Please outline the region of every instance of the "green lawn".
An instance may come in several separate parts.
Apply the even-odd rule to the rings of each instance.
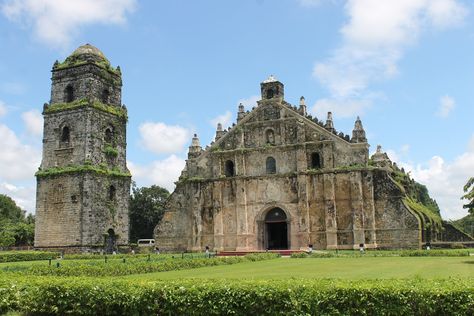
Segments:
[[[164,280],[194,278],[203,278],[207,279],[218,278],[243,279],[277,279],[300,278],[320,278],[365,279],[410,278],[427,278],[431,279],[455,277],[474,278],[474,257],[367,257],[365,258],[307,258],[303,259],[285,258],[255,262],[248,262],[225,266],[220,266],[165,272],[126,276],[122,278],[149,280]]]

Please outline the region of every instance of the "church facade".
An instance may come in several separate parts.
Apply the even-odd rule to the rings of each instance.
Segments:
[[[167,209],[162,220],[155,229],[156,244],[163,250],[201,250],[207,247],[220,251],[247,251],[273,249],[306,249],[310,244],[316,249],[354,249],[363,244],[368,248],[393,248],[420,247],[422,241],[423,219],[404,202],[404,189],[391,178],[392,164],[379,148],[375,155],[369,160],[369,148],[361,120],[357,118],[351,137],[335,130],[330,112],[325,123],[307,114],[304,97],[300,99],[299,107],[292,106],[284,99],[284,84],[271,77],[261,83],[261,99],[256,107],[248,112],[239,104],[236,123],[226,131],[218,124],[214,143],[204,149],[200,145],[198,137],[194,137],[190,146],[186,165],[168,202]]]

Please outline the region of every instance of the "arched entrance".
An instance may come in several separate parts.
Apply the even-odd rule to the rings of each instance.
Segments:
[[[110,254],[111,253],[116,250],[116,237],[117,237],[113,229],[109,229],[105,237],[105,252]]]
[[[287,214],[280,208],[274,208],[269,210],[265,217],[265,221],[264,223],[265,227],[264,231],[265,237],[264,235],[265,248],[271,250],[276,249],[280,250],[289,248],[288,227]]]

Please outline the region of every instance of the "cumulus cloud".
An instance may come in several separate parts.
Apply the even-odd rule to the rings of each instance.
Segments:
[[[331,112],[337,117],[353,117],[357,115],[361,115],[364,111],[372,106],[372,102],[367,99],[354,100],[334,99],[325,98],[318,100],[315,104],[310,110],[310,112],[317,116],[319,120],[323,120],[326,118],[327,112]]]
[[[35,209],[36,195],[36,189],[33,183],[28,186],[17,186],[13,184],[6,182],[2,182],[0,185],[0,193],[4,194],[12,198],[15,202],[21,209],[25,210],[30,213],[34,213]]]
[[[436,115],[442,118],[444,118],[448,117],[452,110],[454,109],[455,105],[455,100],[451,97],[447,95],[440,97],[440,104],[437,112]]]
[[[390,1],[368,0],[348,0],[344,8],[349,20],[340,30],[343,39],[341,46],[334,50],[328,59],[316,63],[313,70],[313,74],[330,93],[331,97],[336,99],[338,103],[351,99],[361,99],[366,98],[369,85],[375,82],[388,79],[394,76],[399,72],[398,63],[407,47],[418,39],[421,32],[429,27],[442,28],[454,27],[462,23],[469,12],[458,0],[404,0]],[[363,102],[359,102],[360,110],[364,109],[367,105]]]
[[[135,181],[141,185],[147,185],[156,184],[166,188],[171,192],[174,190],[175,186],[174,182],[178,180],[179,176],[185,165],[185,160],[175,155],[172,155],[162,160],[157,160],[147,165],[142,165],[136,164],[130,161],[127,162],[129,168]]]
[[[159,122],[147,122],[139,125],[139,130],[141,138],[141,144],[148,150],[157,154],[175,153],[183,151],[185,145],[190,141],[191,131],[185,128],[177,125],[169,125]]]
[[[29,145],[22,144],[13,131],[1,123],[0,125],[0,145],[2,152],[0,156],[0,181],[2,180],[7,181],[31,179],[40,164],[41,158],[41,151]]]
[[[395,161],[408,172],[410,172],[412,177],[417,181],[427,186],[431,197],[437,200],[443,218],[450,219],[456,219],[466,215],[467,211],[462,208],[463,202],[460,198],[463,194],[463,188],[469,177],[473,176],[474,164],[474,134],[471,138],[466,151],[458,156],[452,161],[447,161],[443,157],[436,155],[426,162],[418,164],[404,162],[399,160],[399,156],[393,151],[388,150],[387,152],[390,158]]]
[[[228,127],[231,125],[232,121],[232,114],[230,111],[226,111],[225,113],[216,117],[209,121],[214,128],[216,127],[218,123],[221,123],[223,127],[224,128]]]
[[[126,23],[126,14],[134,11],[136,4],[136,0],[83,0],[79,1],[61,0],[7,0],[1,6],[1,10],[4,16],[13,21],[18,22],[32,29],[36,37],[41,41],[54,46],[61,47],[67,46],[70,42],[72,38],[78,34],[81,27],[93,24],[101,24],[118,25]]]
[[[7,112],[7,108],[5,104],[5,103],[0,100],[0,118],[4,116]]]
[[[26,129],[28,133],[29,134],[33,136],[38,136],[42,135],[43,131],[43,118],[40,112],[36,110],[32,110],[27,112],[22,113],[22,119],[25,125]]]

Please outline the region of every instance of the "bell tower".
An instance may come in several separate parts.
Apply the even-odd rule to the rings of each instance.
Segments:
[[[129,226],[128,206],[131,176],[126,164],[126,134],[127,110],[121,103],[121,90],[122,84],[120,68],[113,68],[102,52],[93,46],[86,44],[77,49],[61,63],[55,62],[52,71],[51,101],[43,107],[44,126],[42,162],[36,175],[37,183],[35,247],[65,249],[69,251],[104,250],[111,252],[119,245],[128,245]]]

